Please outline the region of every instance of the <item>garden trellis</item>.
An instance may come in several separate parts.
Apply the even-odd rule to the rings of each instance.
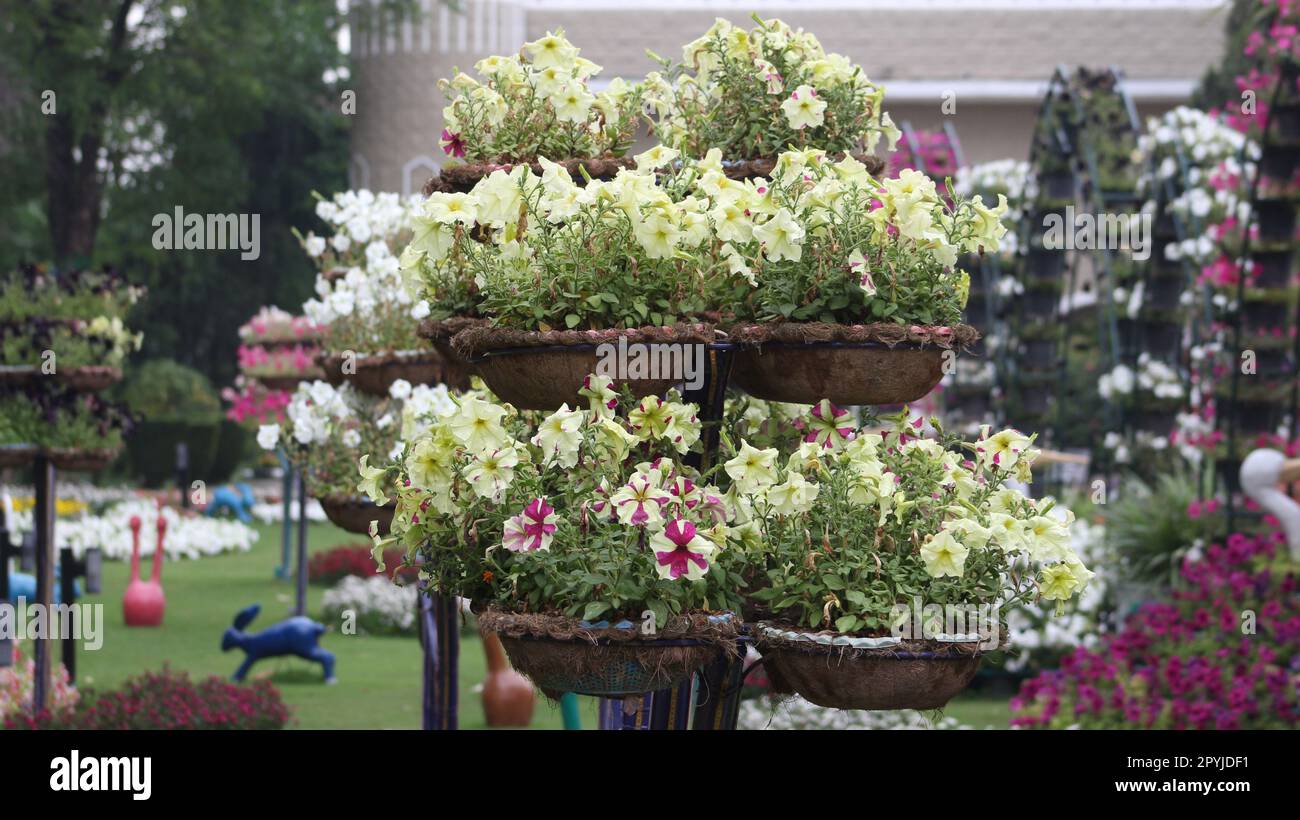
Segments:
[[[1132,156],[1139,128],[1134,108],[1118,69],[1069,71],[1059,66],[1048,83],[1029,152],[1035,180],[1020,233],[1019,295],[1009,318],[1011,339],[999,356],[999,368],[1007,385],[1005,415],[1008,422],[1024,429],[1046,429],[1050,444],[1059,449],[1093,449],[1103,422],[1113,421],[1115,409],[1097,401],[1094,384],[1098,373],[1105,372],[1119,359],[1119,336],[1113,296],[1117,271],[1127,265],[1126,248],[1115,247],[1101,231],[1109,215],[1130,211],[1137,205],[1135,169]],[[1096,229],[1084,248],[1076,240],[1075,227],[1087,218]],[[1062,247],[1048,247],[1049,225],[1057,225]],[[1106,461],[1107,453],[1094,451],[1094,463]]]
[[[1243,440],[1250,437],[1269,445],[1282,429],[1286,431],[1285,447],[1292,447],[1297,437],[1298,367],[1300,363],[1300,310],[1296,297],[1296,236],[1297,214],[1295,173],[1300,164],[1300,99],[1296,99],[1300,66],[1291,58],[1283,60],[1268,95],[1267,122],[1258,138],[1262,155],[1247,185],[1250,220],[1241,232],[1234,309],[1230,316],[1230,375],[1226,391],[1216,386],[1216,420],[1224,436],[1225,448],[1216,456],[1216,472],[1227,490],[1227,525],[1230,532],[1244,512],[1240,507],[1238,473],[1243,456]]]

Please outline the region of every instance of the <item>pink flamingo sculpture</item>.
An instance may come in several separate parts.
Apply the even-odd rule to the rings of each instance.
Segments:
[[[135,515],[129,521],[133,536],[133,548],[131,564],[131,575],[123,600],[124,619],[127,626],[158,626],[162,624],[165,606],[165,597],[161,582],[161,573],[164,550],[163,541],[167,522],[160,514],[157,520],[157,542],[150,581],[140,580],[140,538],[141,520]]]

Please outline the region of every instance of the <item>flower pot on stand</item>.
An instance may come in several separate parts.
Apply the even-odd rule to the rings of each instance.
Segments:
[[[978,670],[983,656],[976,642],[902,641],[897,638],[863,638],[835,633],[807,633],[765,623],[758,624],[757,645],[772,676],[809,701],[828,708],[882,710],[941,708],[968,686]]]
[[[317,355],[317,362],[325,373],[326,380],[336,387],[347,382],[360,392],[381,397],[388,395],[389,388],[396,380],[403,379],[414,385],[439,383],[442,379],[443,368],[441,358],[435,350],[417,351],[392,351],[368,354],[356,354],[350,358],[342,354],[322,352]]]
[[[489,320],[475,317],[451,317],[443,320],[423,320],[419,326],[418,335],[429,340],[442,359],[444,367],[444,382],[450,386],[463,389],[468,388],[470,377],[478,374],[476,368],[456,351],[451,342],[452,338],[463,329],[488,324]]]
[[[970,326],[926,327],[882,324],[848,325],[791,322],[767,325],[744,325],[731,329],[730,338],[739,346],[732,374],[733,384],[759,399],[810,404],[825,398],[839,405],[890,405],[918,400],[933,390],[945,373],[945,362],[979,338],[978,332]]]
[[[499,170],[508,172],[516,166],[511,164],[473,163],[467,164],[448,165],[439,170],[439,174],[429,179],[424,186],[423,192],[426,197],[435,192],[450,193],[469,193],[479,181]],[[586,185],[582,170],[593,179],[611,180],[621,169],[634,167],[635,163],[631,157],[606,157],[574,158],[560,160],[556,163],[565,168],[577,185]],[[541,175],[544,170],[539,162],[528,163],[534,174]]]
[[[528,677],[549,697],[557,700],[566,692],[619,699],[677,686],[722,653],[737,653],[738,623],[731,615],[707,615],[702,613],[676,618],[658,628],[654,636],[642,635],[640,626],[629,621],[592,623],[554,615],[510,613],[490,608],[478,615],[480,627],[499,636],[514,669]]]
[[[1030,276],[1036,279],[1054,281],[1058,281],[1062,279],[1064,271],[1065,251],[1032,246],[1027,253],[1027,269]]]
[[[722,160],[723,172],[728,178],[740,181],[761,178],[770,179],[776,164],[776,158],[762,158],[738,159],[731,158]],[[865,166],[867,173],[877,176],[887,169],[883,159],[870,154],[855,152],[852,156]]]
[[[328,494],[318,499],[327,518],[338,527],[352,533],[366,535],[370,534],[370,522],[378,520],[378,534],[383,536],[389,533],[396,506],[394,502],[384,506],[377,506],[367,498],[342,494]]]
[[[615,391],[625,386],[637,397],[660,395],[686,378],[685,367],[703,361],[703,346],[715,340],[712,325],[698,324],[628,329],[573,331],[526,331],[482,325],[460,331],[451,342],[462,358],[473,363],[490,389],[502,400],[522,409],[553,410],[567,403],[571,408],[586,403],[579,393],[589,375],[598,374],[612,378]],[[677,373],[674,362],[680,362],[684,372]]]
[[[1262,177],[1284,185],[1290,182],[1300,162],[1300,145],[1269,145],[1264,148],[1260,161],[1260,172]],[[1293,113],[1289,116],[1300,116],[1300,109],[1289,107]]]

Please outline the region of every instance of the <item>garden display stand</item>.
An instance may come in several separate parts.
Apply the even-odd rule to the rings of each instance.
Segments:
[[[1072,74],[1059,65],[1051,77],[1039,114],[1029,158],[1038,194],[1027,203],[1020,236],[1021,263],[1018,277],[1024,291],[1010,322],[1011,336],[1000,353],[999,372],[1008,385],[1002,415],[1009,425],[1022,429],[1046,429],[1045,442],[1058,448],[1091,447],[1101,439],[1093,428],[1104,422],[1114,422],[1112,407],[1098,413],[1080,402],[1062,400],[1078,391],[1071,379],[1073,360],[1092,357],[1097,371],[1108,372],[1119,352],[1118,328],[1112,299],[1119,254],[1111,249],[1072,251],[1045,248],[1039,233],[1050,215],[1061,219],[1065,233],[1074,234],[1074,225],[1064,218],[1070,205],[1078,213],[1104,213],[1130,210],[1138,205],[1132,162],[1101,149],[1136,137],[1139,123],[1120,71],[1112,67],[1098,71],[1080,69]],[[1093,274],[1091,293],[1082,293],[1086,268]],[[1096,328],[1090,331],[1084,323],[1092,315]],[[1108,133],[1095,134],[1105,124]]]
[[[1251,231],[1244,231],[1238,258],[1243,274],[1238,277],[1236,297],[1237,310],[1233,312],[1228,350],[1233,355],[1228,392],[1216,395],[1216,420],[1225,436],[1226,451],[1218,461],[1216,473],[1225,484],[1227,532],[1235,531],[1238,520],[1247,515],[1239,500],[1243,438],[1276,431],[1283,424],[1289,425],[1289,441],[1295,441],[1300,430],[1300,332],[1300,306],[1289,316],[1283,302],[1273,303],[1296,284],[1298,259],[1296,236],[1298,205],[1295,192],[1264,191],[1261,182],[1266,172],[1272,179],[1291,181],[1300,165],[1300,131],[1288,112],[1296,109],[1296,83],[1300,76],[1300,64],[1288,59],[1279,69],[1278,79],[1269,96],[1269,112],[1282,112],[1282,116],[1271,116],[1260,139],[1261,156],[1247,190],[1251,215],[1258,215],[1260,226],[1259,237],[1252,240]],[[1293,334],[1290,357],[1270,357],[1266,375],[1262,355],[1256,376],[1276,382],[1275,390],[1243,384],[1240,359],[1246,330],[1257,330],[1254,315],[1266,315],[1271,324],[1275,323],[1284,339]],[[1254,260],[1257,266],[1267,253],[1280,255],[1270,281],[1260,281],[1248,291],[1244,272],[1246,260]]]

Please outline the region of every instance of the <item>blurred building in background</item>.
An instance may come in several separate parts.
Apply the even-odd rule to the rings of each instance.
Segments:
[[[604,67],[597,83],[619,76],[632,80],[655,68],[645,50],[680,60],[680,47],[705,31],[717,16],[745,26],[752,11],[814,32],[827,50],[845,54],[886,87],[886,108],[897,122],[910,121],[915,128],[936,128],[949,119],[956,128],[968,162],[1027,157],[1030,135],[1045,85],[1057,65],[1117,66],[1125,72],[1129,90],[1143,119],[1186,101],[1205,68],[1222,57],[1226,3],[1219,0],[775,0],[458,0],[454,8],[435,0],[419,0],[420,19],[397,21],[380,12],[378,0],[353,0],[350,23],[357,110],[352,136],[351,185],[381,190],[415,193],[445,158],[438,146],[444,100],[435,83],[487,55],[506,52],[559,27],[587,58]],[[945,95],[955,101],[955,113],[943,114]]]

